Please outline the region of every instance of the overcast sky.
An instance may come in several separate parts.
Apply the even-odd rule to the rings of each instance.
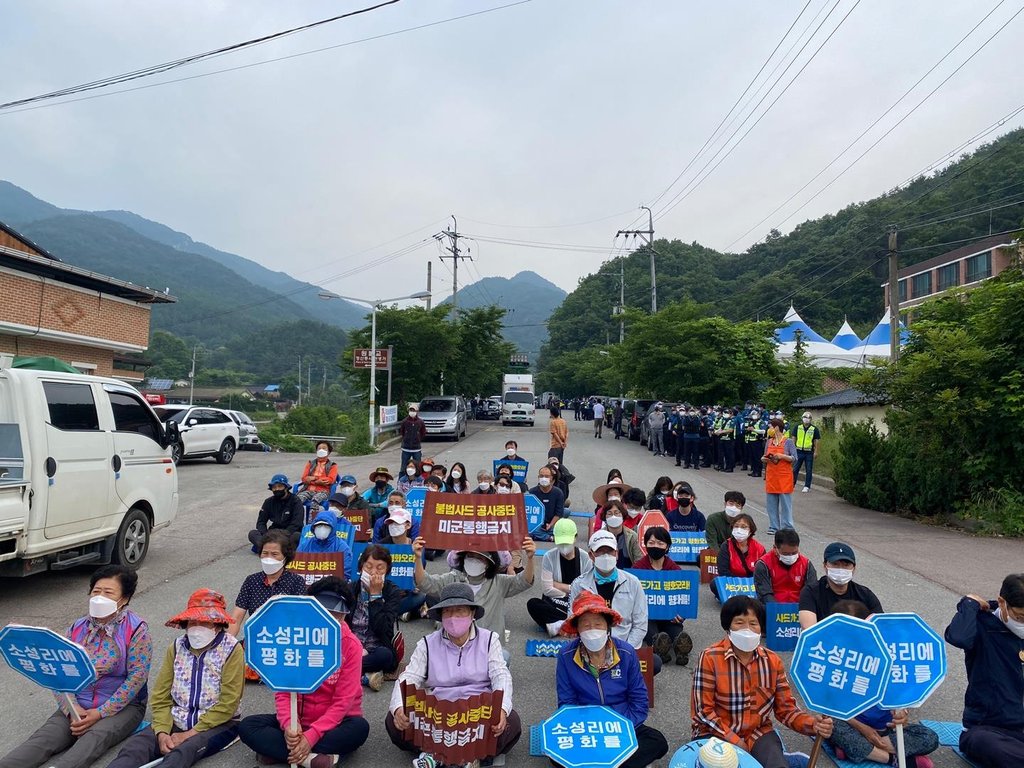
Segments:
[[[615,231],[632,225],[638,204],[651,203],[656,214],[710,162],[718,142],[656,206],[652,203],[700,149],[804,7],[806,1],[686,2],[679,0],[534,0],[525,4],[451,23],[260,66],[118,95],[0,116],[1,176],[60,207],[131,210],[218,247],[314,282],[362,266],[362,272],[326,283],[338,293],[379,297],[423,289],[427,261],[434,258],[435,292],[451,292],[449,269],[438,265],[435,242],[384,264],[379,260],[440,230],[453,212],[467,234],[598,247],[591,253],[481,243],[459,280],[533,269],[568,290],[610,255]],[[837,0],[812,0],[764,74],[790,49],[792,59],[822,18],[825,24],[737,136],[737,140],[848,12],[852,13],[760,123],[690,195],[654,224],[658,235],[725,249],[815,175],[945,54],[997,3],[954,0]],[[278,0],[105,2],[0,0],[0,102],[17,99],[252,38],[371,4],[372,0],[284,3]],[[1024,28],[1024,13],[855,167],[795,217],[785,218],[923,98],[1020,8],[1020,0],[1009,0],[847,156],[785,208],[732,247],[740,251],[776,225],[782,229],[892,188],[1011,111],[1021,102],[1024,68],[1013,63]],[[407,0],[381,10],[148,80],[146,84],[317,49],[501,5],[500,0]],[[578,224],[558,229],[491,226]],[[1024,122],[1023,113],[991,137]]]

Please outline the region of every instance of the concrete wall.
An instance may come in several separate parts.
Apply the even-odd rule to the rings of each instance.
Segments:
[[[826,417],[834,420],[834,426],[837,431],[846,423],[856,423],[873,419],[875,425],[882,434],[887,434],[887,426],[884,420],[886,408],[878,405],[862,405],[858,406],[851,406],[827,408],[807,408],[801,409],[811,412],[814,423],[823,424]]]

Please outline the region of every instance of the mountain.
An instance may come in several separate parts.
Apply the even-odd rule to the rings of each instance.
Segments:
[[[542,345],[546,342],[548,334],[546,324],[553,311],[560,305],[567,295],[565,291],[533,271],[522,271],[510,278],[498,277],[487,277],[461,288],[458,295],[459,306],[468,308],[496,305],[507,309],[503,334],[505,339],[517,346],[519,352],[526,354],[533,360],[537,359]],[[441,303],[451,303],[449,298]]]
[[[1024,220],[1024,130],[1017,129],[963,157],[934,174],[919,177],[897,191],[852,204],[835,213],[801,223],[785,236],[774,230],[744,253],[722,253],[693,242],[655,240],[658,304],[660,310],[686,298],[704,304],[707,312],[735,321],[743,319],[781,320],[792,302],[807,323],[829,339],[846,318],[862,336],[872,328],[884,311],[881,284],[887,280],[887,232],[890,225],[897,224],[900,266],[910,266],[989,235],[1020,229]],[[645,248],[605,264],[600,271],[582,278],[579,285],[552,314],[548,326],[550,339],[542,354],[541,367],[559,355],[618,338],[618,322],[610,312],[618,301],[620,260],[625,270],[626,308],[648,312],[650,299],[650,252]]]

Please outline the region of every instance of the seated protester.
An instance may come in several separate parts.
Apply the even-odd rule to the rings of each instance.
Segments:
[[[598,487],[593,491],[592,496],[596,506],[594,511],[596,516],[608,503],[615,501],[621,502],[624,494],[631,486],[625,485],[617,468],[609,471],[609,478],[606,484]]]
[[[299,723],[291,723],[290,692],[278,692],[274,694],[276,713],[253,715],[244,718],[239,725],[240,740],[257,753],[257,759],[264,764],[286,763],[314,768],[329,768],[364,744],[369,734],[369,724],[362,714],[362,687],[360,683],[363,648],[346,621],[347,596],[337,590],[337,578],[325,578],[313,583],[308,590],[341,624],[341,666],[314,693],[297,695]]]
[[[108,565],[97,569],[90,578],[88,616],[78,619],[65,635],[84,648],[94,666],[97,680],[73,696],[79,720],[75,720],[63,693],[56,695],[58,708],[42,726],[0,760],[1,768],[35,768],[39,766],[59,766],[63,768],[87,768],[109,749],[131,735],[142,721],[146,709],[147,687],[152,655],[152,641],[146,622],[128,608],[137,586],[137,573],[122,566]]]
[[[272,495],[264,501],[259,512],[255,528],[249,532],[248,537],[255,553],[258,549],[263,537],[270,530],[284,530],[293,538],[294,544],[298,544],[300,533],[305,521],[305,509],[299,497],[291,492],[291,485],[285,474],[274,474],[267,486]]]
[[[856,567],[856,559],[853,549],[847,544],[840,542],[833,542],[824,549],[824,565],[826,576],[821,577],[816,583],[808,582],[801,591],[799,602],[799,617],[801,628],[805,629],[824,619],[833,612],[835,604],[841,600],[856,600],[866,605],[871,613],[884,613],[883,609],[877,597],[870,589],[852,581]]]
[[[468,584],[477,601],[486,611],[486,617],[482,623],[483,627],[496,633],[503,640],[505,629],[505,602],[508,598],[527,590],[534,583],[534,557],[536,549],[534,541],[528,537],[524,540],[523,547],[528,558],[523,572],[513,575],[499,572],[500,560],[497,552],[460,551],[456,553],[456,568],[444,574],[428,574],[423,565],[422,554],[427,543],[421,536],[412,543],[415,556],[415,582],[418,590],[430,596],[438,596],[446,586],[456,582]]]
[[[373,544],[385,544],[412,545],[412,541],[419,533],[419,524],[413,520],[410,512],[404,508],[398,507],[392,509],[383,520],[383,530],[378,533],[375,529]],[[403,621],[409,621],[425,617],[426,613],[424,606],[428,597],[415,588],[411,591],[403,590],[402,599],[397,610],[399,619]]]
[[[770,602],[798,603],[803,586],[817,582],[816,570],[807,557],[801,554],[799,549],[800,541],[799,533],[792,529],[781,529],[775,532],[774,540],[775,546],[758,561],[754,570],[755,588],[759,599],[766,604]]]
[[[833,723],[831,718],[802,712],[794,699],[782,661],[778,655],[760,645],[765,619],[764,606],[757,600],[743,594],[728,599],[721,608],[720,619],[726,638],[701,652],[694,677],[691,698],[692,738],[716,737],[746,750],[765,768],[788,768],[789,763],[784,754],[781,739],[768,713],[773,711],[779,722],[799,733],[827,738],[832,735]]]
[[[444,478],[432,475],[425,480],[425,487],[428,493],[442,493],[447,492],[447,490]]]
[[[705,532],[706,518],[696,507],[696,496],[690,484],[685,482],[676,483],[673,493],[673,499],[676,503],[676,508],[666,513],[670,531],[689,532]]]
[[[344,475],[338,481],[338,488],[337,493],[331,496],[329,500],[331,508],[337,507],[341,510],[337,513],[342,515],[349,510],[359,510],[370,511],[370,505],[358,492],[358,485],[356,479],[353,475]]]
[[[471,487],[468,480],[468,474],[463,463],[459,462],[454,462],[446,480],[446,492],[467,494],[471,492]]]
[[[449,583],[440,591],[440,601],[430,610],[429,617],[441,623],[442,627],[419,640],[405,669],[394,686],[385,727],[393,743],[402,750],[415,753],[419,750],[404,738],[403,732],[409,725],[409,719],[404,709],[401,683],[407,681],[441,700],[455,701],[485,692],[503,691],[500,720],[491,727],[497,739],[496,755],[508,753],[521,737],[521,723],[518,715],[512,707],[512,678],[502,653],[500,634],[481,626],[481,620],[486,618],[485,606],[467,583]],[[414,765],[434,765],[433,761],[423,755],[427,759],[414,761]]]
[[[583,573],[571,583],[569,597],[569,613],[573,611],[573,604],[582,591],[589,591],[597,594],[622,617],[622,621],[611,630],[614,637],[627,643],[637,650],[641,647],[648,630],[648,610],[646,596],[638,579],[632,574],[618,567],[618,542],[615,536],[607,530],[600,530],[591,535],[589,542],[590,557],[594,565],[593,569]],[[654,661],[655,673],[660,671],[661,659],[655,655]]]
[[[496,493],[505,495],[520,492],[518,485],[515,485],[515,481],[510,476],[499,473],[495,482],[495,489]]]
[[[631,488],[622,495],[622,502],[626,511],[624,522],[624,526],[629,529],[635,530],[639,524],[645,512],[646,497],[642,490],[638,488]]]
[[[707,517],[705,531],[708,547],[717,552],[723,543],[730,537],[733,523],[738,515],[742,512],[746,501],[744,494],[738,491],[726,491],[724,499],[724,511],[715,512]]]
[[[238,640],[226,630],[230,623],[224,596],[210,589],[198,589],[189,598],[186,609],[169,620],[165,625],[185,631],[169,645],[158,675],[153,682],[150,703],[152,718],[150,725],[129,738],[107,768],[136,768],[162,757],[161,768],[186,768],[226,747],[236,738],[244,681],[244,651]]]
[[[565,497],[565,507],[570,506],[570,493],[569,486],[573,483],[576,478],[557,456],[550,456],[546,464],[554,471],[554,486],[560,489]]]
[[[329,458],[332,448],[331,443],[325,440],[316,443],[316,456],[307,462],[302,472],[300,488],[297,495],[303,505],[308,507],[310,520],[323,502],[327,500],[338,477],[338,466]]]
[[[576,545],[577,527],[573,519],[563,518],[556,521],[553,531],[555,545],[542,556],[541,573],[542,595],[527,600],[527,611],[533,620],[552,637],[557,636],[568,614],[569,594],[572,582],[579,576],[593,569],[593,563],[585,551]]]
[[[448,469],[445,465],[435,461],[430,472],[430,476],[435,477],[440,479],[444,485],[444,490],[447,491],[447,480],[446,480]]]
[[[514,492],[526,493],[528,490],[526,483],[516,480],[514,476],[514,471],[510,463],[500,463],[497,468],[495,476],[496,480],[506,476],[510,481]]]
[[[339,518],[331,511],[321,511],[310,525],[304,527],[300,541],[296,551],[302,553],[343,553],[346,564],[350,562],[353,555],[351,547],[348,542],[338,536]]]
[[[505,456],[499,457],[496,461],[511,463],[516,462],[525,462],[526,460],[522,457],[518,455],[518,443],[514,440],[508,440],[505,444]]]
[[[420,473],[420,466],[415,459],[410,458],[405,467],[402,476],[398,478],[396,485],[396,489],[403,494],[407,494],[411,488],[423,487],[424,480]]]
[[[375,523],[371,541],[375,543],[409,543],[419,535],[419,522],[413,519],[412,514],[405,506],[406,502],[405,495],[396,491],[389,495],[387,514]],[[408,512],[410,527],[408,533],[408,542],[399,535],[397,539],[389,533],[392,522],[392,515],[397,511]],[[404,516],[401,516],[404,524]],[[397,518],[394,523],[398,522]]]
[[[632,568],[634,563],[640,560],[643,556],[643,552],[640,546],[637,531],[625,526],[626,509],[622,502],[613,498],[594,518],[594,525],[597,530],[605,530],[616,536],[618,552],[618,568]]]
[[[306,584],[303,577],[287,569],[286,565],[291,561],[295,553],[295,548],[287,534],[280,531],[270,531],[265,536],[262,542],[260,554],[262,571],[245,577],[230,616],[232,623],[229,631],[236,637],[240,636],[246,615],[254,612],[266,602],[270,597],[278,595],[302,595],[306,593]],[[246,680],[259,680],[258,674],[246,668]]]
[[[362,494],[362,498],[367,502],[371,513],[373,524],[387,513],[389,503],[388,498],[395,488],[390,484],[394,479],[386,467],[381,466],[369,475],[369,481],[374,485]]]
[[[661,732],[644,724],[649,710],[647,689],[635,650],[630,644],[613,636],[614,628],[621,623],[622,617],[599,596],[583,590],[574,603],[572,616],[563,624],[562,635],[578,637],[559,651],[556,672],[557,707],[576,705],[594,705],[607,706],[629,720],[635,729],[638,748],[626,761],[619,764],[621,768],[643,768],[664,756],[668,750],[667,741]]]
[[[1024,765],[1024,667],[1021,663],[1024,659],[1024,574],[1010,574],[1003,579],[997,600],[991,602],[971,593],[959,600],[956,613],[945,631],[945,641],[964,650],[967,673],[967,687],[964,699],[963,724],[965,729],[960,737],[959,747],[969,759],[984,767]]]
[[[481,469],[477,474],[477,486],[471,492],[474,494],[484,494],[489,495],[497,493],[493,486],[494,478],[491,472],[485,469]]]
[[[420,465],[420,474],[421,478],[425,483],[429,477],[433,476],[435,469],[435,463],[433,458],[425,458]]]
[[[896,725],[903,725],[905,755],[907,768],[933,768],[933,763],[927,756],[936,750],[939,745],[937,733],[920,723],[909,724],[907,709],[887,710],[875,705],[850,720],[835,720],[829,742],[837,752],[837,757],[857,763],[869,762],[898,767]],[[854,600],[842,600],[835,604],[833,612],[867,620],[871,614],[864,604]]]
[[[565,497],[561,490],[556,487],[554,483],[555,474],[551,467],[544,465],[538,471],[538,478],[537,485],[530,489],[530,493],[534,494],[544,506],[544,516],[542,524],[530,534],[534,539],[540,541],[551,541],[553,537],[553,529],[556,521],[568,515],[564,505]]]
[[[677,665],[687,665],[693,645],[692,639],[684,629],[684,619],[678,615],[670,620],[657,620],[649,619],[648,630],[644,642],[652,647],[663,663],[670,663],[674,651]],[[634,569],[643,570],[672,571],[683,570],[668,555],[671,548],[671,536],[668,530],[660,526],[655,526],[645,531],[645,540],[646,554],[633,565]]]
[[[734,519],[731,535],[720,547],[717,562],[718,576],[729,577],[752,578],[756,564],[766,553],[764,546],[754,538],[757,528],[751,516],[742,512]],[[716,583],[711,581],[711,590],[717,599],[722,600],[722,596],[717,593]]]
[[[396,671],[400,661],[396,647],[396,624],[404,592],[387,578],[390,574],[392,562],[390,552],[382,546],[370,544],[361,554],[357,564],[360,581],[348,583],[336,578],[338,582],[333,589],[346,595],[348,602],[347,622],[362,645],[362,684],[378,692],[383,684],[384,674]]]
[[[666,514],[676,507],[675,502],[672,498],[673,483],[670,477],[666,476],[662,476],[657,479],[654,487],[648,497],[646,507],[650,510],[658,510]]]

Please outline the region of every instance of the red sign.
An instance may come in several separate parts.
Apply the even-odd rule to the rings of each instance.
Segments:
[[[667,531],[671,530],[669,524],[664,514],[658,510],[649,510],[644,515],[636,528],[641,549],[646,555],[646,545],[647,531],[654,527],[662,527]]]
[[[344,552],[319,553],[297,552],[291,562],[287,565],[287,569],[303,577],[307,586],[327,576],[336,576],[346,579]]]
[[[166,396],[162,394],[148,393],[144,394],[144,398],[149,404],[154,405],[162,405],[166,404]]]
[[[367,369],[371,368],[371,349],[367,348],[357,348],[353,350],[353,364],[356,369]],[[385,370],[389,368],[390,361],[388,348],[379,348],[375,349],[376,365],[377,370]]]
[[[650,708],[654,708],[654,672],[653,649],[651,646],[643,646],[636,651],[640,664],[641,672],[648,691],[648,703]]]
[[[484,551],[519,551],[527,534],[523,494],[467,494],[431,492],[426,495],[419,533],[430,548],[441,549]]]
[[[411,724],[403,733],[404,737],[423,752],[434,756],[438,763],[449,765],[463,765],[495,756],[497,752],[497,740],[492,727],[500,721],[503,691],[486,692],[454,701],[439,699],[409,683],[401,682],[403,709]]]
[[[343,514],[344,518],[350,522],[354,528],[354,540],[357,542],[367,542],[371,540],[372,530],[372,525],[369,510],[361,509],[346,509]]]
[[[717,559],[717,551],[709,548],[701,551],[699,555],[700,573],[700,584],[706,584],[710,583],[718,576]]]

